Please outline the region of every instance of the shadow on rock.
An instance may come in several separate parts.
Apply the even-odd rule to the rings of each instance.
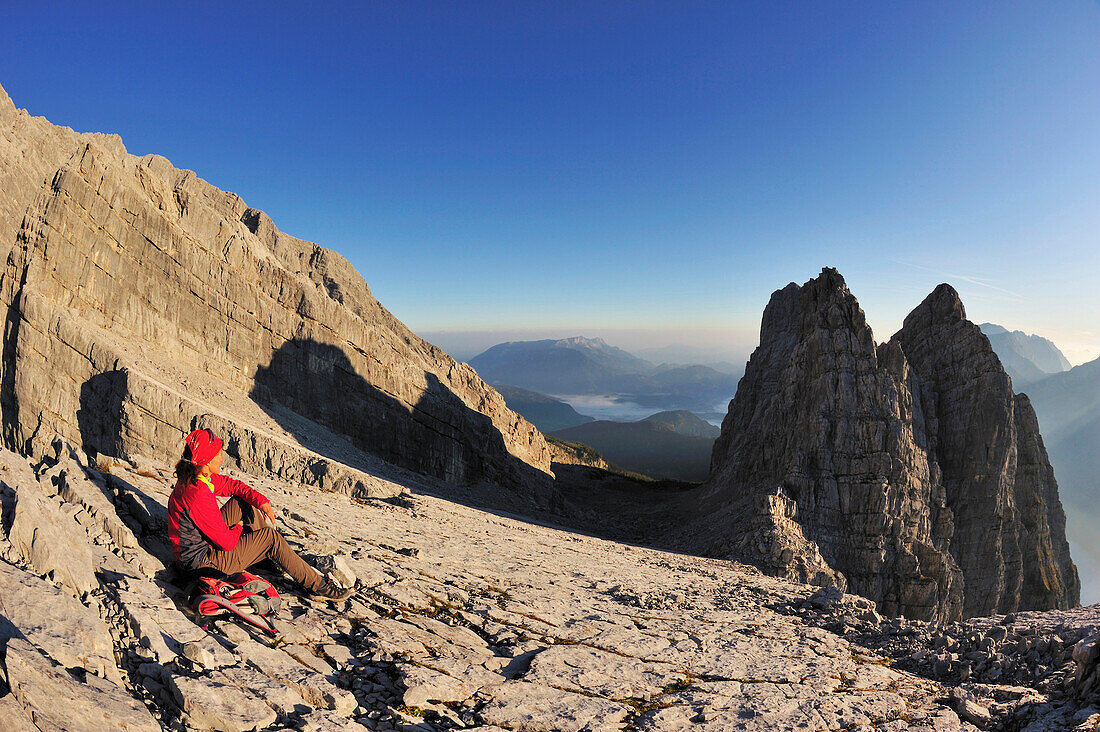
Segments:
[[[123,453],[123,409],[128,387],[127,373],[123,370],[112,370],[92,376],[82,384],[80,392],[80,404],[77,414],[77,419],[83,450],[87,453],[103,454],[117,457]]]
[[[489,417],[469,407],[431,372],[421,371],[424,387],[418,394],[398,395],[412,380],[405,374],[391,384],[374,385],[360,375],[349,357],[341,348],[309,339],[294,339],[283,344],[273,355],[269,363],[257,367],[250,397],[302,444],[325,456],[340,460],[300,417],[348,438],[355,447],[401,467],[459,486],[490,482],[549,506],[552,482],[550,477],[508,453],[503,437]]]

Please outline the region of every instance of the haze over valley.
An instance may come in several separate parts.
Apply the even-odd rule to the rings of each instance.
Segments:
[[[502,343],[494,346],[468,361],[490,383],[514,386],[546,394],[568,403],[581,412],[602,418],[640,418],[661,410],[690,410],[715,423],[720,423],[744,366],[720,363],[712,366],[694,363],[653,363],[597,338],[574,337],[565,339]]]

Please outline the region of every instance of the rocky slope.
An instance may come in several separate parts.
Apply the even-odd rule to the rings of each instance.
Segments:
[[[338,604],[306,602],[270,568],[286,601],[277,642],[228,620],[195,621],[171,564],[165,538],[169,466],[152,460],[84,462],[81,453],[58,441],[39,461],[0,452],[0,730],[394,730],[425,732],[448,729],[519,730],[778,730],[855,728],[867,730],[973,730],[994,723],[1033,730],[1090,729],[1100,721],[1096,684],[1096,612],[998,618],[950,627],[882,620],[868,600],[767,577],[748,566],[624,545],[462,506],[455,488],[426,479],[412,485],[396,473],[374,475],[390,486],[391,499],[362,499],[259,475],[236,474],[273,498],[279,530],[313,561],[357,588],[351,600]],[[993,687],[1000,668],[1009,684]]]
[[[1018,609],[1072,608],[1079,600],[1079,585],[1065,538],[1065,519],[1033,411],[1025,396],[1015,394],[985,336],[965,316],[961,302],[950,286],[940,286],[906,319],[903,329],[889,342],[877,346],[861,309],[836,270],[827,269],[802,287],[792,284],[774,294],[763,316],[760,344],[749,363],[715,445],[708,491],[699,497],[704,518],[695,529],[708,551],[748,558],[772,572],[822,584],[834,583],[877,601],[886,613],[943,621]]]
[[[548,503],[549,452],[543,437],[470,369],[414,335],[376,301],[360,275],[338,254],[280,232],[262,212],[158,156],[128,156],[118,136],[78,134],[17,109],[0,88],[0,298],[7,309],[0,377],[4,443],[37,454],[55,434],[93,450],[119,455],[144,453],[166,458],[179,454],[182,436],[200,414],[234,423],[259,467],[281,446],[298,443],[303,449],[286,468],[286,477],[309,476],[308,464],[335,444],[342,462],[365,466],[373,455],[420,472],[459,482],[489,479],[531,492],[536,499]],[[327,428],[333,435],[311,445],[298,438],[303,417]],[[313,481],[326,486],[332,479],[314,475]]]

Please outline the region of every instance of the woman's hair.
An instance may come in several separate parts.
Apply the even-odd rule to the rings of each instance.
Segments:
[[[181,460],[177,464],[175,468],[175,473],[178,479],[182,484],[187,485],[196,481],[199,473],[199,468],[191,462],[192,456],[191,450],[189,446],[185,446]]]

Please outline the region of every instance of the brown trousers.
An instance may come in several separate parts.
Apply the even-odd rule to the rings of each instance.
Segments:
[[[236,496],[232,496],[221,508],[221,515],[229,527],[243,520],[244,528],[235,548],[225,552],[212,546],[198,568],[210,567],[229,575],[242,571],[269,557],[284,571],[308,590],[314,590],[323,583],[323,576],[299,557],[277,530],[266,524],[265,515],[250,504]]]

